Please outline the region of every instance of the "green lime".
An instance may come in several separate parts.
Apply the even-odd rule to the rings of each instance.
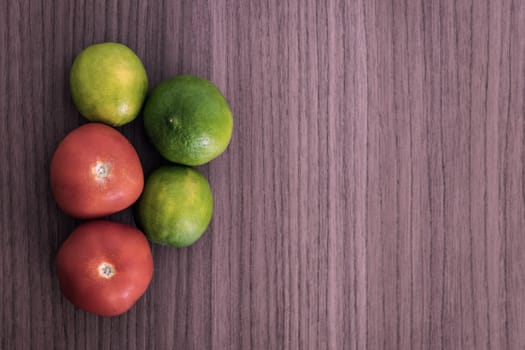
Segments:
[[[142,194],[137,203],[135,213],[138,224],[150,240],[160,244],[181,247],[189,246],[198,240],[206,230],[211,220],[213,209],[213,196],[207,179],[197,170],[186,166],[173,165],[159,168],[148,177]]]
[[[163,157],[173,162],[188,165],[202,165],[217,157],[225,151],[231,139],[233,126],[233,118],[227,102],[216,86],[208,80],[185,74],[163,82],[154,89],[146,102],[144,112],[144,123],[147,134],[154,145]]]
[[[141,110],[148,88],[148,84],[146,72],[140,58],[130,49],[123,44],[107,42],[93,45],[86,48],[75,58],[70,73],[70,88],[74,104],[82,115],[89,120],[101,122],[115,126],[125,125],[135,119]]]

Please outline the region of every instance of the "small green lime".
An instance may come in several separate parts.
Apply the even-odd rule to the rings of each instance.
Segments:
[[[135,119],[141,110],[148,88],[148,84],[146,72],[140,59],[133,51],[126,46],[118,43],[107,42],[88,46],[74,60],[70,73],[70,88],[73,101],[80,113],[89,120],[101,122],[115,126],[125,125]]]
[[[151,141],[163,157],[173,162],[188,165],[202,165],[217,157],[225,151],[231,139],[233,126],[233,118],[227,102],[217,87],[208,80],[188,75],[182,75],[163,82],[154,88],[145,105],[144,112],[144,123],[146,132]]]
[[[150,240],[160,244],[181,247],[189,246],[198,240],[206,230],[211,220],[213,209],[213,196],[207,179],[198,171],[190,167],[175,165],[161,167],[155,171],[148,177],[142,194],[137,203],[135,213],[138,224]]]

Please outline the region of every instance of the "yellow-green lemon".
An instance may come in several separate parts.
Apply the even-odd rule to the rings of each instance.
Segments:
[[[148,88],[148,82],[146,72],[140,58],[130,49],[126,46],[118,43],[108,42],[88,46],[74,60],[70,73],[70,89],[74,104],[82,115],[90,121],[96,121],[115,126],[125,125],[135,119],[141,110]]]

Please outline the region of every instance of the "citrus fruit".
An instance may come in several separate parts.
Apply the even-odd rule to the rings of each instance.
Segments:
[[[202,165],[217,157],[225,151],[231,139],[233,126],[233,121],[231,112],[227,102],[216,86],[208,80],[188,75],[182,75],[163,82],[154,88],[145,105],[144,112],[144,123],[146,132],[151,141],[163,157],[173,162],[188,165]]]
[[[198,171],[190,167],[179,165],[164,166],[156,170],[148,177],[142,194],[137,203],[135,213],[138,224],[150,240],[160,244],[181,247],[189,246],[198,240],[206,230],[212,217],[213,205],[212,193],[207,179]]]
[[[93,45],[86,48],[75,58],[70,73],[70,88],[74,104],[82,115],[90,121],[97,121],[116,126],[123,125],[135,119],[140,111],[146,95],[148,86],[146,71],[139,57],[130,49],[123,44],[107,42]]]

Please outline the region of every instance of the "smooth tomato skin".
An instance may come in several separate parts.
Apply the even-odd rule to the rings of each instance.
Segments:
[[[59,249],[56,259],[56,265],[61,289],[66,298],[74,305],[86,311],[102,316],[115,316],[128,311],[145,292],[151,281],[153,272],[153,260],[150,246],[144,234],[134,227],[119,223],[101,220],[87,222],[78,226],[64,242]],[[114,268],[114,275],[108,279],[100,275],[100,265],[109,262]]]
[[[68,214],[77,218],[95,218],[110,215],[131,206],[141,194],[144,184],[144,176],[140,160],[136,151],[129,141],[119,132],[111,127],[100,123],[88,123],[73,130],[60,142],[51,161],[50,174],[50,180],[52,193],[59,207]]]

